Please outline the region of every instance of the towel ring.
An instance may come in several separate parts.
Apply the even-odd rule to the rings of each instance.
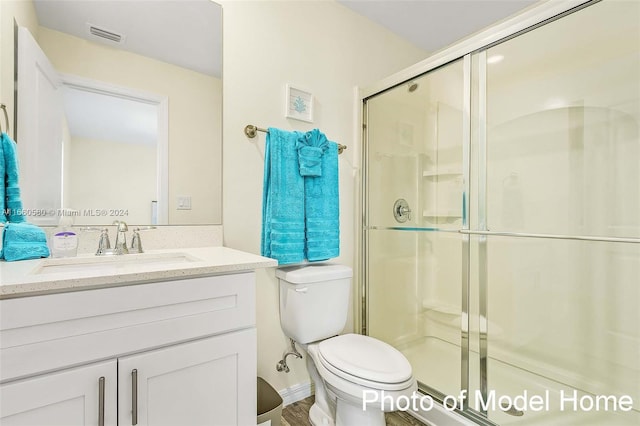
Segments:
[[[8,115],[5,104],[0,104],[0,108],[3,110],[6,126],[6,132],[9,136],[10,130],[10,128]],[[0,132],[4,131],[2,128],[1,124],[0,127]]]

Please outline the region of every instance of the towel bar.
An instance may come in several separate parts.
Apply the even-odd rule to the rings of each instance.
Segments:
[[[0,132],[5,131],[10,137],[10,125],[8,115],[5,104],[0,104],[0,109],[2,109],[4,114],[4,117],[6,125],[6,130],[3,130],[1,124],[0,127]]]
[[[257,132],[261,132],[268,133],[268,129],[266,129],[260,128],[254,125],[249,125],[245,126],[244,131],[245,135],[250,138],[255,138],[257,134]],[[340,144],[338,144],[338,154],[342,154],[345,149],[347,149],[347,146]]]

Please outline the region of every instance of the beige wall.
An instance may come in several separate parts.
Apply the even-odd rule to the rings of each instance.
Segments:
[[[151,224],[151,201],[156,199],[156,145],[126,143],[104,140],[94,140],[76,137],[71,139],[69,146],[69,165],[68,174],[65,174],[65,186],[70,190],[64,206],[81,211],[82,225],[104,225],[121,218],[130,224]],[[107,216],[93,216],[84,212],[85,209],[90,209],[97,214],[96,210],[115,210],[116,212]],[[114,167],[117,163],[119,170],[114,173]],[[133,186],[130,182],[137,182]]]
[[[27,27],[31,32],[35,39],[38,40],[38,23],[33,4],[31,1],[22,1],[2,0],[0,3],[0,103],[6,104],[11,127],[11,136],[15,138],[13,119],[14,111],[14,20],[21,26]],[[5,126],[4,117],[0,117],[2,124],[2,129],[6,131]]]
[[[223,220],[225,229],[225,246],[259,254],[265,134],[261,134],[255,139],[247,139],[242,131],[246,124],[287,129],[306,130],[317,127],[331,139],[349,147],[340,157],[341,256],[334,261],[355,267],[354,253],[355,189],[357,129],[355,87],[367,85],[426,57],[427,53],[410,45],[391,33],[332,1],[223,1],[224,31],[224,176]],[[276,373],[275,366],[287,344],[279,323],[278,287],[273,269],[258,273],[257,306],[258,340],[258,373],[279,390],[309,381],[303,360],[290,362],[291,373]],[[285,87],[287,83],[301,86],[312,92],[316,99],[314,124],[284,118]]]
[[[84,40],[40,26],[38,42],[58,71],[168,97],[169,113],[169,224],[204,224],[221,222],[221,161],[221,103],[222,81],[216,78],[142,56]],[[176,210],[176,197],[189,194],[192,198],[192,210]]]

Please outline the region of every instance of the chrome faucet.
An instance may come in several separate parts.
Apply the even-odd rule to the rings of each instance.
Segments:
[[[139,227],[134,228],[131,240],[131,244],[129,248],[127,247],[126,234],[128,227],[125,222],[117,220],[112,223],[116,226],[116,236],[114,248],[112,249],[110,244],[108,228],[82,228],[85,230],[90,230],[92,231],[101,230],[101,233],[96,254],[98,256],[115,255],[123,255],[127,254],[144,253],[140,236],[140,231],[142,231],[156,228],[155,226]]]
[[[119,255],[128,254],[129,252],[126,243],[126,231],[128,231],[128,225],[123,221],[116,221],[112,224],[116,225],[116,237],[114,247],[114,254]]]

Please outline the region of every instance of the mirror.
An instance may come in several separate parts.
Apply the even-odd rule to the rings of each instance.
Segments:
[[[40,224],[56,224],[62,214],[73,215],[75,225],[105,225],[121,219],[130,224],[221,224],[221,142],[222,75],[221,6],[209,0],[135,1],[33,0],[37,22],[37,35],[30,34],[46,58],[28,57],[19,28],[17,40],[17,125],[15,136],[20,157],[22,194],[25,210],[46,211],[47,216],[29,217],[29,221]],[[30,93],[36,80],[45,80],[41,74],[30,75],[26,68],[35,68],[39,74],[45,67],[39,61],[49,61],[54,75],[45,78],[55,86],[46,96],[52,103],[40,100],[43,93]],[[44,135],[55,135],[46,143]],[[64,111],[58,117],[54,111]]]

